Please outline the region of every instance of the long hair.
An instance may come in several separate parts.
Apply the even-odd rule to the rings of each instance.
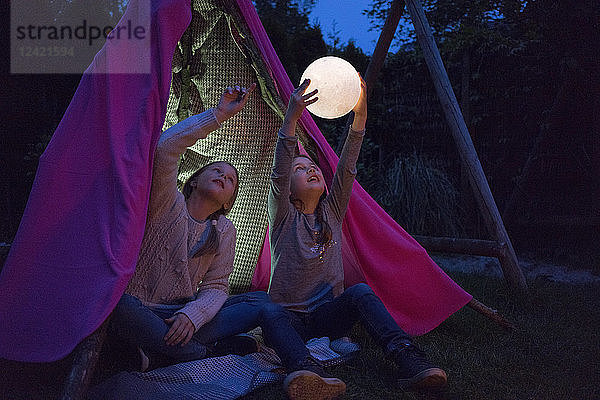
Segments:
[[[327,221],[324,219],[323,210],[323,203],[328,193],[324,190],[322,194],[319,199],[317,206],[315,210],[315,218],[316,222],[320,225],[321,229],[321,234],[316,237],[315,240],[316,243],[323,246],[327,246],[332,239],[332,233],[331,228]],[[304,212],[305,206],[301,199],[294,198],[291,193],[289,198],[291,203],[301,212]],[[301,157],[308,158],[311,162],[315,162],[307,156],[297,154],[294,158]]]
[[[221,215],[225,216],[230,212],[231,208],[227,209],[224,204],[220,209],[209,215],[208,220],[210,220],[210,231],[206,240],[202,246],[192,255],[192,258],[199,257],[206,254],[213,254],[217,252],[220,244],[219,237],[216,228],[216,223]],[[182,193],[185,199],[189,199],[193,190],[191,184],[192,180],[201,174],[210,167],[218,163],[224,163],[230,166],[235,171],[236,179],[236,183],[233,194],[230,200],[232,207],[237,197],[239,189],[239,174],[236,168],[231,163],[224,161],[215,161],[204,166],[192,174],[186,181],[182,189]]]

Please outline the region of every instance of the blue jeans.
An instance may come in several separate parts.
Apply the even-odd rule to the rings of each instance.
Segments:
[[[367,284],[359,283],[347,289],[340,295],[309,313],[292,312],[288,311],[292,320],[292,324],[304,340],[316,337],[326,336],[335,339],[346,335],[357,321],[362,322],[369,334],[383,349],[386,355],[412,342],[411,337],[399,327],[389,313],[380,299]]]
[[[266,292],[252,292],[229,297],[213,319],[198,329],[190,341],[185,345],[167,345],[163,339],[171,326],[163,321],[177,312],[178,308],[151,308],[143,305],[139,299],[128,294],[123,294],[112,315],[112,327],[116,335],[130,344],[140,347],[151,356],[156,355],[174,362],[182,362],[205,358],[207,351],[207,346],[224,338],[249,331],[259,326],[262,328],[265,339],[275,350],[286,367],[297,365],[307,358],[309,354],[304,342],[292,326],[289,314],[279,305],[272,302]]]

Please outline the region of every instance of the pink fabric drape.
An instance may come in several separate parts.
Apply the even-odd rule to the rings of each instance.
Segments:
[[[84,338],[96,330],[114,308],[134,271],[144,231],[152,168],[153,156],[166,114],[175,46],[191,20],[190,0],[152,0],[145,15],[138,14],[143,0],[132,0],[118,26],[126,25],[128,20],[150,28],[150,39],[147,47],[107,42],[83,76],[78,88],[49,145],[40,160],[36,178],[18,231],[0,278],[0,357],[19,361],[48,362],[64,357]],[[137,64],[147,58],[150,51],[151,61],[146,74],[106,73],[112,71],[123,71],[123,63]]]
[[[408,234],[355,182],[353,192],[343,226],[343,250],[346,287],[361,282],[367,283],[382,300],[394,318],[405,331],[412,335],[424,334],[437,326],[449,316],[470,301],[472,297],[451,280],[430,258],[424,249]],[[287,101],[294,88],[277,56],[250,0],[236,0],[275,82],[281,98]],[[306,111],[299,122],[318,145],[319,163],[327,182],[331,182],[338,158],[321,133],[311,116]],[[269,282],[270,270],[269,243],[266,239],[252,281],[252,290],[266,290]]]

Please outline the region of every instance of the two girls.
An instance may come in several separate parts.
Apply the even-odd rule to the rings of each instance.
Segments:
[[[241,110],[254,88],[228,88],[216,108],[185,120],[166,131],[161,138],[155,157],[147,226],[136,271],[113,316],[116,333],[152,357],[165,357],[174,363],[206,357],[207,345],[261,325],[267,340],[277,351],[289,373],[283,384],[291,399],[326,399],[335,397],[345,392],[345,385],[341,380],[327,376],[317,362],[309,356],[303,341],[318,336],[342,337],[359,320],[399,368],[399,381],[407,386],[438,387],[446,384],[446,373],[429,362],[404,331],[396,324],[380,300],[366,284],[359,284],[344,290],[341,248],[342,240],[341,229],[356,173],[356,163],[364,135],[366,120],[365,86],[361,79],[362,91],[329,194],[325,190],[323,175],[317,165],[308,157],[297,155],[296,124],[306,106],[316,101],[316,91],[305,95],[308,80],[293,92],[277,142],[269,196],[269,219],[272,256],[272,275],[269,291],[275,305],[264,292],[250,293],[228,298],[228,277],[232,270],[235,244],[235,229],[226,216],[237,196],[238,174],[234,167],[225,162],[212,163],[198,171],[186,182],[182,195],[176,187],[178,157],[190,146]]]

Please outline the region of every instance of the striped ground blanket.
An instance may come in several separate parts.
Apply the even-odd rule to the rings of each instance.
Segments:
[[[262,345],[260,351],[246,356],[230,355],[182,363],[144,373],[136,372],[121,372],[92,389],[88,396],[92,400],[118,400],[122,399],[137,400],[159,399],[164,400],[226,400],[235,399],[267,384],[279,383],[286,376],[280,360],[273,350]],[[307,344],[312,356],[321,361],[325,367],[340,364],[352,357],[359,349],[358,345],[345,338],[330,341],[327,337],[311,339]]]

